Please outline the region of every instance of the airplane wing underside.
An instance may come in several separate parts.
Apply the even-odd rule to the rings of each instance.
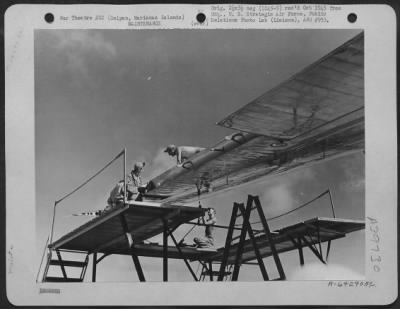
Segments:
[[[297,74],[290,79],[274,88],[227,117],[218,123],[219,125],[242,131],[250,132],[283,139],[293,139],[312,130],[328,126],[331,121],[334,126],[340,117],[342,122],[346,122],[354,111],[364,107],[364,41],[362,33],[318,61]]]
[[[164,204],[194,201],[198,193],[196,185],[201,181],[210,183],[213,192],[218,192],[257,180],[265,176],[283,173],[291,169],[358,151],[364,151],[364,38],[362,33],[294,76],[227,117],[217,124],[236,130],[233,134],[212,147],[201,152],[191,158],[182,165],[174,167],[153,179],[154,189],[149,192],[147,197],[161,199]],[[204,198],[206,188],[200,188]]]

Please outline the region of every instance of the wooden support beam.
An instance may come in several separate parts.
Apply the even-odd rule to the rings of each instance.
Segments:
[[[57,250],[56,249],[56,253],[60,263],[60,265],[64,279],[68,279],[65,268],[60,252]]]
[[[135,247],[133,241],[132,235],[129,231],[127,223],[124,215],[120,213],[120,218],[124,233],[129,246],[130,247],[131,255],[133,261],[140,281],[143,282],[145,281],[145,277],[138,257],[136,253]]]
[[[304,257],[302,243],[301,238],[298,238],[298,248],[299,252],[300,264],[302,267],[304,264]]]
[[[320,233],[320,229],[319,222],[317,222],[317,237],[319,249],[320,255],[323,256],[321,241]]]
[[[331,244],[331,240],[330,239],[327,243],[327,248],[325,260],[328,261],[328,259],[330,251]]]
[[[271,234],[268,224],[266,219],[260,202],[258,196],[249,196],[249,200],[251,197],[255,203],[264,229],[272,252],[276,267],[277,267],[279,275],[281,280],[283,280],[286,278],[280,259],[273,240]]]
[[[316,250],[310,242],[303,236],[301,238],[310,249],[323,264],[327,264],[326,263],[323,258],[318,251],[319,250]]]
[[[201,273],[200,272],[200,277],[199,281],[204,281],[206,274],[207,267],[206,267],[204,263],[199,260],[199,262],[202,266]]]
[[[200,281],[204,281],[205,278],[208,273],[209,275],[209,270],[206,264],[206,261],[199,260],[198,262],[201,264],[202,268],[200,274],[199,282]]]
[[[178,250],[179,254],[184,261],[191,274],[195,280],[195,281],[199,281],[199,280],[194,272],[186,258],[182,252],[181,248],[180,247],[175,238],[171,232],[167,233],[170,235],[175,245]]]
[[[247,220],[242,223],[246,226],[247,226],[247,230],[253,246],[256,255],[257,261],[261,271],[264,281],[268,281],[269,277],[262,257],[255,239],[253,231],[249,221],[250,219],[250,213],[254,208],[251,202],[250,207],[251,205],[250,211],[248,209],[245,210],[241,204],[239,207],[244,218],[247,216]],[[244,211],[249,211],[249,212],[248,216]]]
[[[84,260],[85,265],[82,270],[80,278],[83,283],[84,278],[87,268],[89,261],[89,254],[87,254],[85,258],[85,262]]]
[[[245,223],[249,220],[250,215],[252,200],[248,199],[246,208],[245,212],[243,216],[243,221],[242,228],[236,254],[233,273],[232,276],[232,281],[237,281],[240,269],[241,258],[243,253],[244,246],[244,242],[246,237],[248,225]],[[238,209],[240,210],[244,209],[244,205],[242,204],[237,204]]]
[[[97,264],[101,261],[106,257],[112,254],[107,253],[104,253],[98,260],[97,258],[96,264]]]
[[[47,255],[47,260],[45,268],[43,274],[42,278],[42,282],[44,282],[46,279],[50,265],[50,263],[52,259],[52,250],[49,249],[49,251]]]
[[[292,235],[290,233],[286,232],[284,234],[289,238],[297,249],[298,249],[299,253],[300,265],[303,266],[304,264],[304,258],[303,254],[301,238],[298,238],[297,242]]]
[[[226,267],[229,254],[229,250],[230,250],[233,233],[234,227],[236,221],[238,209],[237,203],[234,203],[230,222],[229,227],[227,234],[222,260],[220,267],[219,274],[217,279],[218,281],[222,281],[224,277],[225,269]]]
[[[96,278],[97,264],[98,260],[97,262],[97,252],[95,252],[93,253],[92,268],[92,282],[96,282]]]
[[[163,281],[166,282],[168,281],[168,224],[166,220],[163,220],[164,229],[163,230]]]

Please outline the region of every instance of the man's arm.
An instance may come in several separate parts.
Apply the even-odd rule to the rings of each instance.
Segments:
[[[215,217],[210,219],[208,219],[208,220],[203,217],[203,220],[204,224],[209,225],[215,225],[217,221]]]
[[[177,159],[177,163],[180,164],[182,163],[182,151],[181,147],[178,147],[177,150],[177,155],[176,153]]]
[[[196,147],[195,153],[197,154],[198,153],[206,149],[207,148],[201,147]]]

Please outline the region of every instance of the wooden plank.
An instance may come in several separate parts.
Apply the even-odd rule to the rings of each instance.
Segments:
[[[47,282],[81,282],[84,281],[80,278],[71,278],[55,277],[46,277],[44,281]]]
[[[107,248],[118,244],[124,242],[124,233],[121,227],[118,217],[119,213],[124,213],[126,217],[126,222],[129,229],[135,236],[135,242],[139,242],[148,238],[155,236],[163,231],[162,218],[166,218],[171,229],[178,225],[196,218],[204,214],[206,210],[195,207],[160,207],[137,205],[130,205],[129,207],[114,210],[79,227],[73,231],[67,234],[54,243],[58,248],[91,252],[98,252],[107,251]]]
[[[61,266],[61,264],[62,264],[67,267],[79,267],[81,268],[85,266],[87,264],[84,262],[79,261],[63,260],[62,263],[58,260],[51,260],[50,265],[54,265]]]
[[[130,207],[125,207],[121,208],[115,209],[87,223],[61,238],[48,246],[51,249],[55,249],[59,248],[64,244],[81,235],[84,234],[98,226],[108,221],[112,218],[117,216],[122,213],[126,211]]]

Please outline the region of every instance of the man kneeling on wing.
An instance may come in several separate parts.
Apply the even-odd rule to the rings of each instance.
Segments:
[[[145,166],[145,162],[136,162],[133,167],[131,171],[127,176],[126,188],[127,194],[127,201],[142,201],[142,194],[147,191],[147,184],[142,183],[141,175],[143,170]],[[112,209],[117,206],[122,205],[124,201],[124,180],[120,180],[112,190],[108,199],[106,204],[108,204],[104,210],[104,212]]]

